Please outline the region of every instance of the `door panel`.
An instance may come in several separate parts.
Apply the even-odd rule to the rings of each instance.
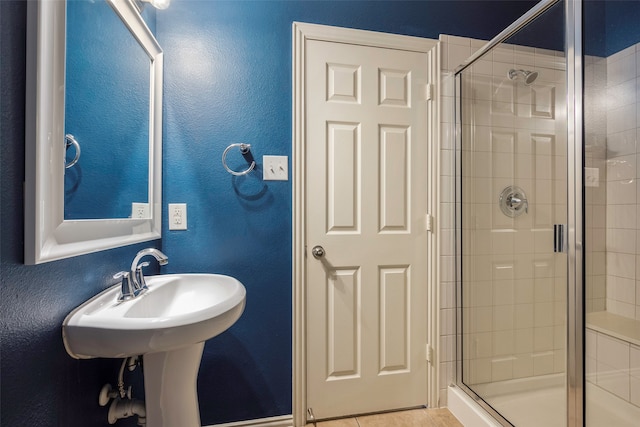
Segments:
[[[308,41],[306,47],[307,135],[306,182],[307,202],[307,400],[317,419],[425,405],[427,401],[427,234],[425,227],[428,182],[426,85],[428,54],[320,41]],[[309,251],[318,244],[326,250],[323,258],[315,259]]]

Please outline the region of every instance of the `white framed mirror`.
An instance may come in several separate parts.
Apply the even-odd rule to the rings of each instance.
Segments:
[[[28,3],[26,119],[25,163],[25,264],[36,264],[160,238],[161,234],[162,107],[163,51],[142,18],[133,0],[106,0],[142,48],[149,58],[148,164],[141,165],[148,171],[147,198],[143,214],[138,218],[65,219],[65,159],[67,140],[65,130],[65,98],[66,0],[37,0]]]

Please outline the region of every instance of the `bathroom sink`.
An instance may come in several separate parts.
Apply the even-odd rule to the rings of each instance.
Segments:
[[[118,301],[120,285],[113,286],[94,297],[72,311],[63,322],[63,340],[68,353],[74,358],[121,358],[151,353],[166,352],[203,342],[221,333],[234,324],[244,310],[246,292],[244,286],[233,277],[214,274],[168,274],[146,277],[148,291],[130,300]]]
[[[237,321],[245,307],[246,290],[238,280],[230,276],[211,274],[168,274],[145,277],[147,290],[138,294],[127,294],[127,299],[123,298],[124,283],[112,286],[75,309],[64,319],[62,329],[65,348],[71,356],[79,359],[99,357],[108,358],[123,358],[142,355],[144,366],[145,401],[144,406],[147,427],[201,427],[196,383],[205,341],[223,332]],[[138,253],[132,264],[132,273],[138,266],[142,256],[153,255],[162,264],[166,264],[166,256],[156,249],[147,249]]]

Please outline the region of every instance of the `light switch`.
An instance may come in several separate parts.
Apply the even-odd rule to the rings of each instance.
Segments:
[[[264,155],[263,158],[263,180],[279,180],[288,181],[288,156],[282,156]]]

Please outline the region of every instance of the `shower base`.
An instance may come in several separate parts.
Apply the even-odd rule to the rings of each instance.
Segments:
[[[488,385],[483,391],[494,408],[518,427],[566,427],[566,417],[564,411],[565,392],[562,377],[554,375],[541,379],[505,381]],[[586,383],[586,427],[636,427],[640,418],[640,409],[593,384]],[[501,425],[460,388],[451,385],[448,390],[448,408],[462,423],[465,427],[500,427]],[[527,382],[532,382],[531,387],[527,389]]]

